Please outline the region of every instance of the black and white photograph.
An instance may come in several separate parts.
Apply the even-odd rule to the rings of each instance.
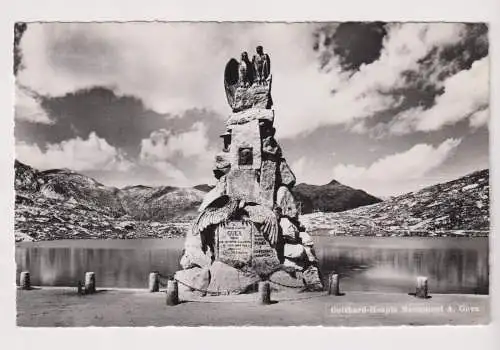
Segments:
[[[311,326],[348,327],[489,325],[490,315],[490,26],[482,22],[393,22],[375,21],[306,22],[197,22],[193,21],[49,22],[15,22],[12,51],[14,84],[15,192],[14,218],[16,294],[16,322],[18,327]]]

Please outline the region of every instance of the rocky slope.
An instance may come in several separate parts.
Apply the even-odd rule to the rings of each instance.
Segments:
[[[343,211],[363,206],[381,202],[381,200],[361,190],[357,190],[342,184],[333,179],[329,184],[319,186],[302,183],[294,187],[293,192],[296,198],[301,204],[302,214],[306,214],[319,211],[322,212],[336,212]]]
[[[126,187],[122,189],[106,186],[89,177],[67,169],[58,169],[43,171],[38,171],[16,160],[15,164],[16,214],[15,229],[17,240],[40,240],[70,238],[123,238],[146,237],[167,237],[183,234],[197,214],[197,210],[205,194],[213,187],[209,185],[199,185],[192,188],[133,186]],[[317,210],[343,210],[372,203],[379,200],[361,191],[352,189],[335,182],[324,186],[298,185],[296,193],[306,212]]]
[[[378,236],[397,235],[405,236],[410,235],[436,236],[453,235],[464,235],[475,236],[488,234],[490,222],[489,217],[489,169],[472,173],[468,175],[452,181],[428,187],[416,192],[412,192],[398,196],[377,204],[362,207],[339,213],[316,213],[305,215],[303,219],[307,226],[312,229],[328,229],[330,234],[339,235],[374,235]]]
[[[121,238],[170,237],[183,235],[190,224],[186,223],[195,216],[196,210],[203,196],[203,192],[196,189],[182,189],[171,187],[150,188],[146,187],[129,187],[122,190],[104,185],[88,177],[66,169],[59,169],[40,172],[16,160],[15,165],[15,188],[16,192],[15,207],[15,231],[16,241],[27,240],[48,240],[68,238]]]

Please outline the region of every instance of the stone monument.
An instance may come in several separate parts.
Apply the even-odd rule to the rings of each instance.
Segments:
[[[251,64],[247,52],[242,52],[240,62],[233,58],[227,63],[224,74],[224,83],[227,99],[232,111],[226,122],[222,150],[215,158],[213,173],[217,181],[216,185],[205,197],[199,209],[199,215],[187,235],[183,255],[180,263],[183,269],[175,273],[175,278],[184,286],[193,291],[220,294],[242,293],[255,290],[255,285],[262,280],[269,280],[274,288],[292,288],[311,290],[323,289],[313,245],[313,241],[299,221],[299,212],[291,190],[296,180],[275,137],[273,102],[271,96],[272,77],[270,56],[259,45]]]

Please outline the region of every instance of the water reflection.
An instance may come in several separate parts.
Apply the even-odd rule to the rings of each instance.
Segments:
[[[429,286],[432,292],[441,293],[462,293],[487,294],[489,285],[488,240],[483,238],[469,239],[463,238],[425,239],[393,238],[315,237],[317,254],[320,261],[320,267],[323,277],[334,271],[341,275],[341,288],[345,291],[366,291],[411,292],[417,275],[429,276]],[[182,239],[154,240],[128,241],[67,241],[28,243],[19,244],[16,248],[16,258],[18,274],[21,270],[30,270],[33,285],[60,286],[75,286],[78,279],[82,280],[86,271],[95,271],[100,287],[143,288],[147,287],[149,271],[157,271],[165,275],[171,274],[180,268],[179,263],[183,243]]]

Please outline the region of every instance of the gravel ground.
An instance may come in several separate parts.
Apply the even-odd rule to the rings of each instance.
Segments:
[[[167,306],[165,302],[165,293],[149,293],[145,290],[103,289],[92,295],[78,295],[75,289],[67,288],[39,287],[29,291],[17,290],[17,325],[28,327],[145,326],[291,326],[305,325],[346,326],[409,325],[466,325],[487,324],[489,320],[489,296],[436,294],[425,300],[417,299],[410,295],[357,292],[353,292],[340,296],[330,296],[323,293],[293,294],[289,292],[281,292],[272,294],[273,304],[264,306],[255,302],[256,295],[223,296],[198,298],[184,294],[180,294],[184,301],[176,306]]]

